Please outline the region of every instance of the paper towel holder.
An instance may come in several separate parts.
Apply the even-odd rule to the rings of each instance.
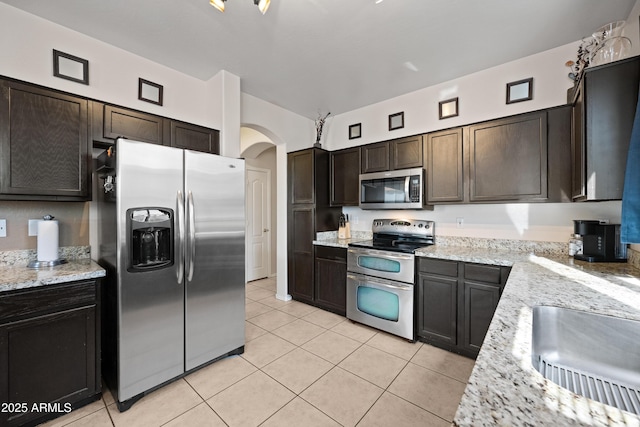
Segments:
[[[59,259],[47,261],[41,261],[35,260],[28,263],[27,267],[36,269],[40,268],[51,267],[67,263],[68,261],[64,259],[59,258]],[[54,217],[50,215],[45,215],[42,220],[49,221],[54,219]]]

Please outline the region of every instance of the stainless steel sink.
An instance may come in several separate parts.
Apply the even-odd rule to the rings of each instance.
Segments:
[[[570,309],[547,306],[537,306],[533,308],[532,365],[547,379],[578,394],[627,411],[640,415],[640,321],[636,321]]]

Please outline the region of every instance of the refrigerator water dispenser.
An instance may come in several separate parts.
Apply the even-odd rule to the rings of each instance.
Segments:
[[[127,210],[127,229],[130,242],[130,262],[127,269],[131,272],[140,272],[158,269],[170,266],[174,263],[173,250],[173,211],[169,209],[155,208],[135,208]]]

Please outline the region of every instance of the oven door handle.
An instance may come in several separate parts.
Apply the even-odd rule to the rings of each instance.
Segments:
[[[370,277],[358,275],[351,274],[347,273],[347,278],[357,281],[363,281],[367,283],[376,285],[381,287],[400,290],[403,291],[412,291],[414,286],[409,284],[405,285],[397,285],[386,282],[378,281]]]
[[[347,251],[359,257],[362,256],[377,256],[381,255],[386,258],[398,260],[411,260],[415,257],[413,254],[397,255],[393,255],[388,252],[381,253],[380,251],[372,251],[364,250],[366,251],[351,249]]]

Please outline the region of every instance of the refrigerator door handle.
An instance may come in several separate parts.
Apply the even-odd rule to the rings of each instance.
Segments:
[[[183,285],[185,256],[185,239],[184,220],[183,216],[184,212],[184,200],[182,191],[177,191],[176,221],[178,233],[178,251],[176,263],[177,263],[177,281],[179,285]]]
[[[193,193],[189,190],[187,203],[188,203],[187,211],[188,211],[188,238],[187,251],[188,255],[187,270],[187,280],[191,281],[193,277],[196,252],[195,247],[195,213],[193,197]]]

